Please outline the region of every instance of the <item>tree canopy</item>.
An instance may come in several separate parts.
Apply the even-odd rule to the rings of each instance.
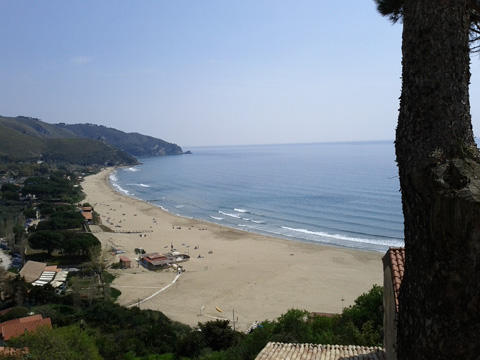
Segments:
[[[480,0],[468,0],[470,24],[470,45],[471,51],[476,52],[480,51],[480,44],[478,44],[478,40],[480,40]],[[374,0],[377,6],[378,11],[381,15],[386,17],[394,23],[403,19],[405,3],[405,0]]]

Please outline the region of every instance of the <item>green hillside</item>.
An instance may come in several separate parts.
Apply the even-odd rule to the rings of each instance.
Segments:
[[[15,133],[8,132],[15,140],[18,134],[36,138],[47,139],[87,138],[109,144],[124,151],[132,156],[150,156],[179,155],[183,153],[180,146],[153,137],[135,133],[126,133],[116,129],[94,124],[74,124],[72,125],[63,123],[57,124],[49,124],[35,118],[22,116],[14,117],[6,117],[0,116],[0,124],[14,132]],[[36,150],[38,146],[34,145],[32,150]],[[1,144],[0,146],[0,153],[3,152]]]
[[[84,138],[72,137],[72,133],[67,129],[62,129],[35,119],[27,118],[12,118],[0,117],[0,160],[5,163],[19,161],[27,162],[44,161],[69,164],[110,166],[117,165],[130,165],[138,162],[134,157],[104,142]]]
[[[35,137],[51,139],[56,138],[67,138],[78,137],[74,133],[67,129],[60,127],[56,125],[46,123],[40,120],[35,118],[19,116],[14,118],[12,117],[6,117],[0,116],[0,123],[8,127],[13,130],[17,131],[26,135],[34,136]]]
[[[109,128],[104,126],[91,124],[58,124],[59,127],[70,131],[78,136],[104,141],[134,156],[152,156],[175,155],[179,155],[183,153],[181,147],[175,144],[169,143],[163,140],[148,136],[136,133],[127,133],[113,128]]]
[[[0,120],[0,155],[19,159],[38,158],[42,150],[43,142],[41,138],[34,137],[12,129],[4,125]]]

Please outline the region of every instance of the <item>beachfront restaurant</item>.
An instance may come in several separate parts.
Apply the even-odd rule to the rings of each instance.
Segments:
[[[171,266],[176,263],[177,263],[189,260],[189,256],[184,254],[163,254],[156,252],[150,253],[140,256],[139,259],[140,264],[150,270],[156,270],[165,269]]]
[[[165,269],[171,265],[171,263],[169,259],[166,255],[155,252],[153,253],[149,253],[144,255],[139,258],[141,264],[147,268],[151,270]]]

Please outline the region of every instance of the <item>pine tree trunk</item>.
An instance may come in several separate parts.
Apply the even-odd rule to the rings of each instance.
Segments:
[[[468,87],[470,79],[468,34],[469,30],[469,0],[405,0],[404,12],[402,93],[396,140],[396,153],[399,170],[405,226],[406,265],[400,295],[397,335],[397,359],[474,359],[480,357],[480,224],[480,170],[478,150],[474,140],[471,122]]]

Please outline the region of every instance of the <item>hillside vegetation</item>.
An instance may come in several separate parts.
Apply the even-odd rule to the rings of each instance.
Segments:
[[[111,128],[99,125],[89,124],[57,124],[58,127],[73,132],[76,136],[89,138],[104,141],[134,156],[151,156],[174,155],[178,155],[182,154],[182,149],[178,145],[170,143],[160,139],[136,133],[127,133]]]
[[[177,145],[169,143],[159,139],[135,133],[127,133],[114,129],[91,124],[78,124],[74,125],[58,124],[48,124],[38,119],[19,116],[14,118],[0,116],[0,161],[10,163],[18,161],[25,162],[46,161],[48,162],[74,164],[85,166],[90,165],[110,166],[119,165],[131,165],[137,163],[136,156],[178,155],[183,153],[181,148]]]

